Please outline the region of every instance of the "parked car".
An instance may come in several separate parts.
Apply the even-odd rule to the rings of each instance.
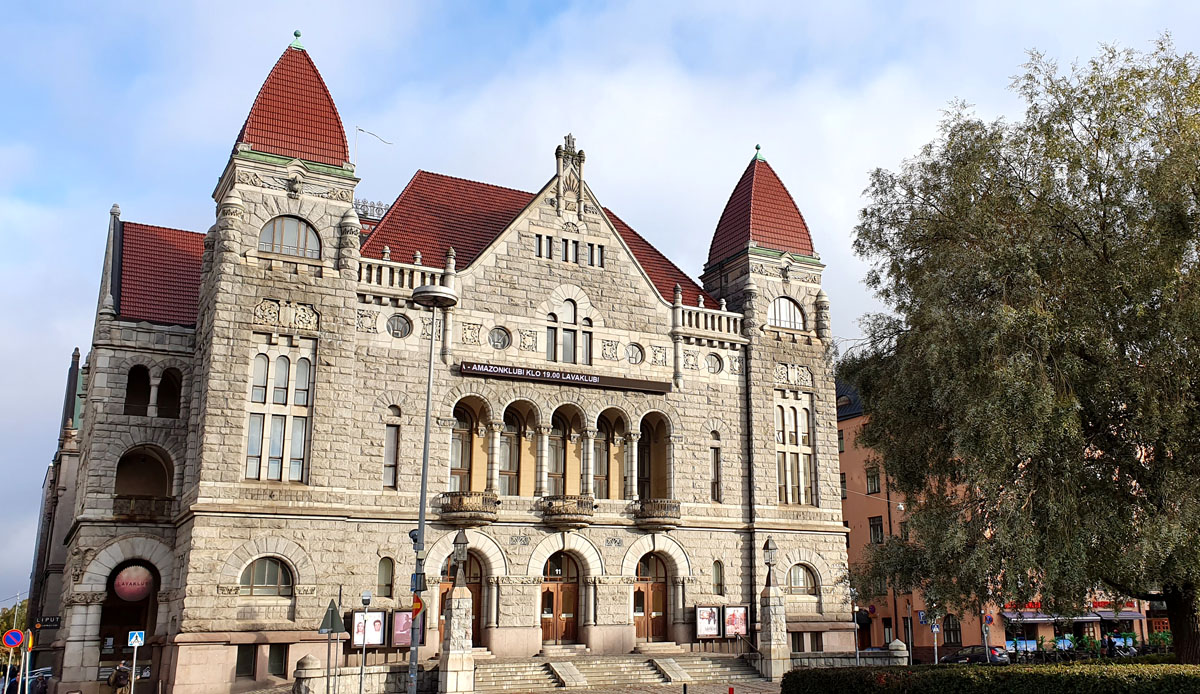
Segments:
[[[941,658],[939,662],[946,664],[978,664],[1007,665],[1011,662],[1008,653],[1003,648],[994,646],[990,647],[990,656],[983,646],[968,646]]]

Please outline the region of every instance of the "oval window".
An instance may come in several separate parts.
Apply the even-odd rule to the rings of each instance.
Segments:
[[[626,349],[626,355],[628,363],[635,365],[642,363],[644,361],[645,355],[643,348],[639,345],[635,343],[630,343]]]
[[[495,327],[490,330],[488,338],[489,344],[495,349],[507,349],[511,344],[511,335],[507,330],[501,327]]]
[[[412,333],[412,324],[406,317],[400,314],[395,314],[387,321],[387,330],[390,335],[395,338],[406,338]]]
[[[723,368],[723,363],[719,355],[715,354],[709,354],[706,359],[706,363],[708,372],[713,374],[717,374],[721,372]]]

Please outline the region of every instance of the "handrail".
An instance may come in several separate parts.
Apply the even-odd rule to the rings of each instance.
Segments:
[[[758,658],[762,658],[762,653],[752,641],[745,635],[738,634],[740,635],[736,635],[737,642],[742,642],[743,640],[750,649]],[[742,655],[749,655],[749,652]]]

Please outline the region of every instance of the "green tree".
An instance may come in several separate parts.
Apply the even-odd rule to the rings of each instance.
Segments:
[[[895,171],[873,171],[856,231],[855,250],[872,264],[867,281],[892,312],[863,319],[868,340],[840,363],[841,374],[859,387],[869,418],[861,442],[876,451],[895,486],[909,497],[911,541],[889,541],[870,556],[868,568],[879,576],[922,587],[939,603],[966,611],[983,602],[1021,602],[1039,596],[1048,612],[1079,613],[1090,590],[1100,587],[1132,597],[1165,599],[1180,662],[1200,664],[1200,401],[1200,288],[1196,274],[1200,192],[1200,63],[1163,38],[1147,53],[1104,47],[1093,60],[1064,69],[1035,52],[1012,85],[1027,104],[1023,120],[986,122],[958,103],[945,115],[938,137]]]

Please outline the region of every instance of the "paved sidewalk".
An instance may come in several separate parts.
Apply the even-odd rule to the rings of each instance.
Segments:
[[[736,681],[731,684],[706,683],[696,684],[689,684],[687,688],[688,694],[728,694],[731,685],[735,694],[779,694],[780,684],[763,681]],[[682,684],[664,684],[662,685],[641,685],[612,688],[585,688],[578,690],[581,694],[681,694],[683,690]]]

